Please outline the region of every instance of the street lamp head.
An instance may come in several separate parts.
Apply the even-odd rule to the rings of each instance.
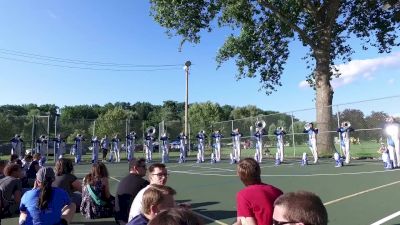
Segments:
[[[191,65],[191,61],[186,61],[185,64],[186,67],[190,67]]]

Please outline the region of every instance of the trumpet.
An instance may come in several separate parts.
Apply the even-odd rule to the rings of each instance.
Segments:
[[[261,130],[265,128],[266,126],[266,122],[263,120],[257,120],[255,123],[255,125],[256,129]]]
[[[151,126],[146,129],[146,133],[149,135],[154,135],[156,132],[156,128],[152,126]]]
[[[276,128],[277,132],[281,132],[284,131],[283,127],[278,127]]]

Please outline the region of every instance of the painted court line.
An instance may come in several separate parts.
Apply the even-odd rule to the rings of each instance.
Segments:
[[[331,173],[311,174],[265,174],[260,176],[263,177],[307,177],[326,176],[331,176],[352,175],[372,174],[379,173],[386,173],[395,171],[397,170],[386,170],[388,171],[383,170],[379,170],[377,171],[359,172],[339,173],[329,174]],[[169,170],[170,172],[177,173],[194,175],[209,176],[233,177],[234,177],[238,176],[235,174],[220,174],[206,173],[186,171],[176,170]]]
[[[212,222],[214,222],[221,225],[229,225],[218,220],[216,220],[212,218],[206,216],[197,212],[193,211],[191,212],[193,212],[197,215]]]
[[[386,222],[395,218],[396,217],[400,216],[400,211],[397,212],[392,214],[384,218],[382,218],[382,219],[371,224],[372,225],[380,225]]]
[[[351,195],[345,196],[341,198],[324,203],[325,206],[347,199],[360,195],[366,193],[376,190],[386,187],[396,184],[400,183],[400,181],[395,181],[397,182],[394,182],[383,185],[373,188],[359,192],[356,193]]]

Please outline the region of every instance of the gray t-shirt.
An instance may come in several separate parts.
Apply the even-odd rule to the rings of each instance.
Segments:
[[[56,177],[52,184],[53,187],[58,187],[64,190],[68,193],[68,194],[70,197],[73,192],[73,189],[72,184],[77,178],[75,175],[71,174],[64,174],[60,176],[56,176]]]
[[[9,176],[6,176],[0,180],[0,190],[2,191],[4,199],[8,201],[12,201],[13,199],[13,194],[18,190],[22,192],[22,183],[20,179]]]

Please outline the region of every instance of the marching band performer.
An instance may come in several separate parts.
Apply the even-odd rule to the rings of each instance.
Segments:
[[[55,148],[56,160],[62,158],[65,150],[66,143],[64,139],[62,139],[60,134],[58,134],[56,138],[53,139]]]
[[[40,160],[39,161],[39,166],[44,166],[46,162],[46,157],[48,150],[48,140],[45,135],[41,135],[36,141],[36,152],[40,154],[41,156]]]
[[[22,156],[23,158],[24,152],[22,152],[23,146],[23,141],[20,136],[19,134],[15,134],[15,136],[10,140],[12,148],[11,149],[11,155],[13,154],[17,154],[21,160]]]
[[[255,131],[254,136],[256,140],[256,146],[254,159],[259,163],[263,162],[262,161],[262,138],[265,133],[263,128],[256,128],[256,133]]]
[[[221,131],[217,130],[212,134],[212,138],[214,139],[214,152],[211,157],[212,162],[219,162],[221,158],[221,138],[223,138],[223,135],[219,132]]]
[[[387,145],[389,153],[389,156],[394,168],[400,167],[400,150],[399,141],[400,143],[399,136],[399,128],[400,128],[399,124],[395,121],[393,117],[388,117],[386,120],[386,124],[385,129],[387,136]]]
[[[317,145],[316,136],[318,133],[318,129],[316,128],[314,128],[313,123],[307,123],[303,132],[303,133],[307,133],[309,138],[308,144],[312,154],[314,158],[314,164],[318,162],[318,156]]]
[[[161,137],[160,139],[161,141],[162,157],[162,161],[160,162],[164,163],[167,163],[169,160],[169,141],[168,141],[169,139],[166,132],[164,132]]]
[[[100,142],[97,137],[98,136],[94,136],[91,141],[92,145],[92,162],[93,164],[98,162],[98,157],[100,146]]]
[[[196,137],[198,141],[198,150],[197,159],[197,163],[201,163],[204,162],[204,154],[205,144],[205,140],[207,137],[204,130],[201,130],[196,136]]]
[[[278,165],[281,164],[284,160],[284,135],[286,135],[286,133],[282,127],[277,127],[274,133],[276,135],[277,143],[276,163],[274,164]]]
[[[115,156],[115,162],[120,162],[120,148],[119,146],[120,142],[120,138],[119,140],[118,135],[115,135],[113,139],[111,141],[112,146],[111,149],[110,153],[110,157],[109,161],[112,162],[114,159],[114,154]]]
[[[152,161],[152,155],[154,146],[153,144],[155,137],[154,139],[154,135],[153,137],[155,131],[153,131],[151,130],[155,128],[152,128],[148,129],[145,139],[145,149],[146,159],[146,163],[151,163]]]
[[[126,137],[126,142],[127,158],[129,162],[134,158],[135,142],[135,141],[137,137],[135,132],[133,131],[131,131]]]
[[[180,152],[179,161],[177,162],[181,163],[184,163],[186,160],[186,145],[185,147],[187,137],[186,136],[182,131],[179,136],[177,138],[180,142]]]
[[[78,164],[81,162],[82,151],[83,145],[82,147],[83,143],[81,143],[85,140],[81,134],[77,134],[77,135],[74,139],[74,151],[75,159],[75,163]]]
[[[100,143],[102,151],[102,161],[105,162],[107,161],[107,157],[106,157],[108,152],[109,144],[110,146],[110,141],[107,136],[106,134],[101,140]]]
[[[233,151],[230,155],[231,160],[231,164],[238,163],[240,160],[241,151],[240,146],[240,140],[242,136],[242,133],[240,133],[239,128],[234,129],[231,134],[233,145]]]
[[[345,159],[345,163],[348,164],[349,164],[350,160],[350,132],[353,132],[354,130],[351,126],[350,122],[345,121],[347,122],[341,122],[341,127],[338,128],[337,131],[340,135],[340,147],[342,151],[343,156]]]
[[[378,148],[378,153],[382,154],[382,160],[384,164],[384,168],[387,169],[393,169],[393,166],[391,160],[390,161],[389,151],[385,144],[386,143],[381,143],[381,145],[379,149]]]

